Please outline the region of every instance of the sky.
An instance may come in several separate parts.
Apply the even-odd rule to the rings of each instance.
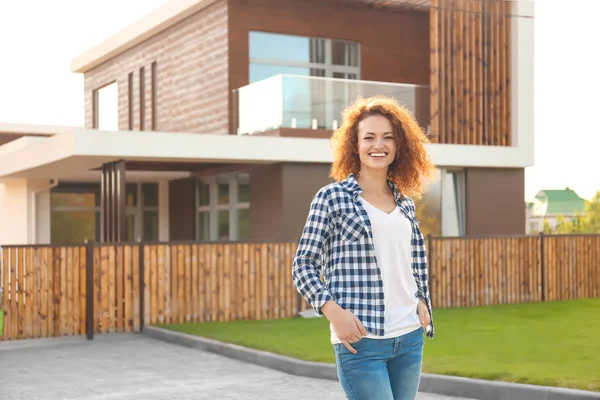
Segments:
[[[600,58],[591,47],[593,38],[600,38],[600,0],[535,0],[535,165],[526,169],[526,199],[530,199],[541,189],[561,189],[569,186],[585,198],[591,198],[600,187],[600,161],[594,159],[600,151],[600,126],[596,119],[600,106]],[[74,126],[82,126],[84,115],[83,92],[83,75],[71,73],[70,66],[72,59],[165,3],[167,0],[6,0],[0,2],[0,122]]]

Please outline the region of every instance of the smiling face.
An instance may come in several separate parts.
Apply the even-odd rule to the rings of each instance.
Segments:
[[[392,125],[388,119],[381,115],[372,115],[363,119],[358,125],[358,152],[361,164],[361,169],[384,170],[387,172],[388,167],[393,161],[395,157],[397,147]]]

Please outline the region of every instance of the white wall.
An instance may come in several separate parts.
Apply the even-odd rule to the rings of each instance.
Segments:
[[[511,73],[512,77],[511,98],[512,127],[514,145],[524,149],[526,154],[534,161],[534,1],[515,1],[512,5],[512,12],[514,16],[511,22],[512,26],[511,49]]]
[[[13,180],[0,182],[0,244],[4,245],[17,244],[29,244],[29,219],[29,204],[31,200],[29,193],[28,183],[26,179]]]
[[[0,245],[19,245],[45,243],[50,243],[50,197],[49,192],[50,182],[46,180],[39,180],[15,179],[0,182]]]

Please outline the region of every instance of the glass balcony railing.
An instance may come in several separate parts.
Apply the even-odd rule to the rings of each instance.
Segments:
[[[336,129],[340,124],[343,110],[357,98],[375,95],[384,95],[392,97],[413,112],[422,127],[427,129],[429,124],[429,87],[424,85],[402,84],[382,82],[290,75],[278,75],[250,84],[234,91],[234,127],[239,135],[254,134],[281,128],[324,129]]]

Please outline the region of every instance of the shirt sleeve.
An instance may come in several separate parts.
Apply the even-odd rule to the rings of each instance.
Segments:
[[[316,194],[311,203],[309,214],[307,218],[293,263],[292,270],[292,275],[294,284],[297,290],[311,305],[318,314],[322,315],[321,308],[326,302],[333,299],[329,291],[320,279],[322,267],[320,263],[322,251],[326,243],[330,238],[330,219],[329,202],[325,190],[322,189]]]

